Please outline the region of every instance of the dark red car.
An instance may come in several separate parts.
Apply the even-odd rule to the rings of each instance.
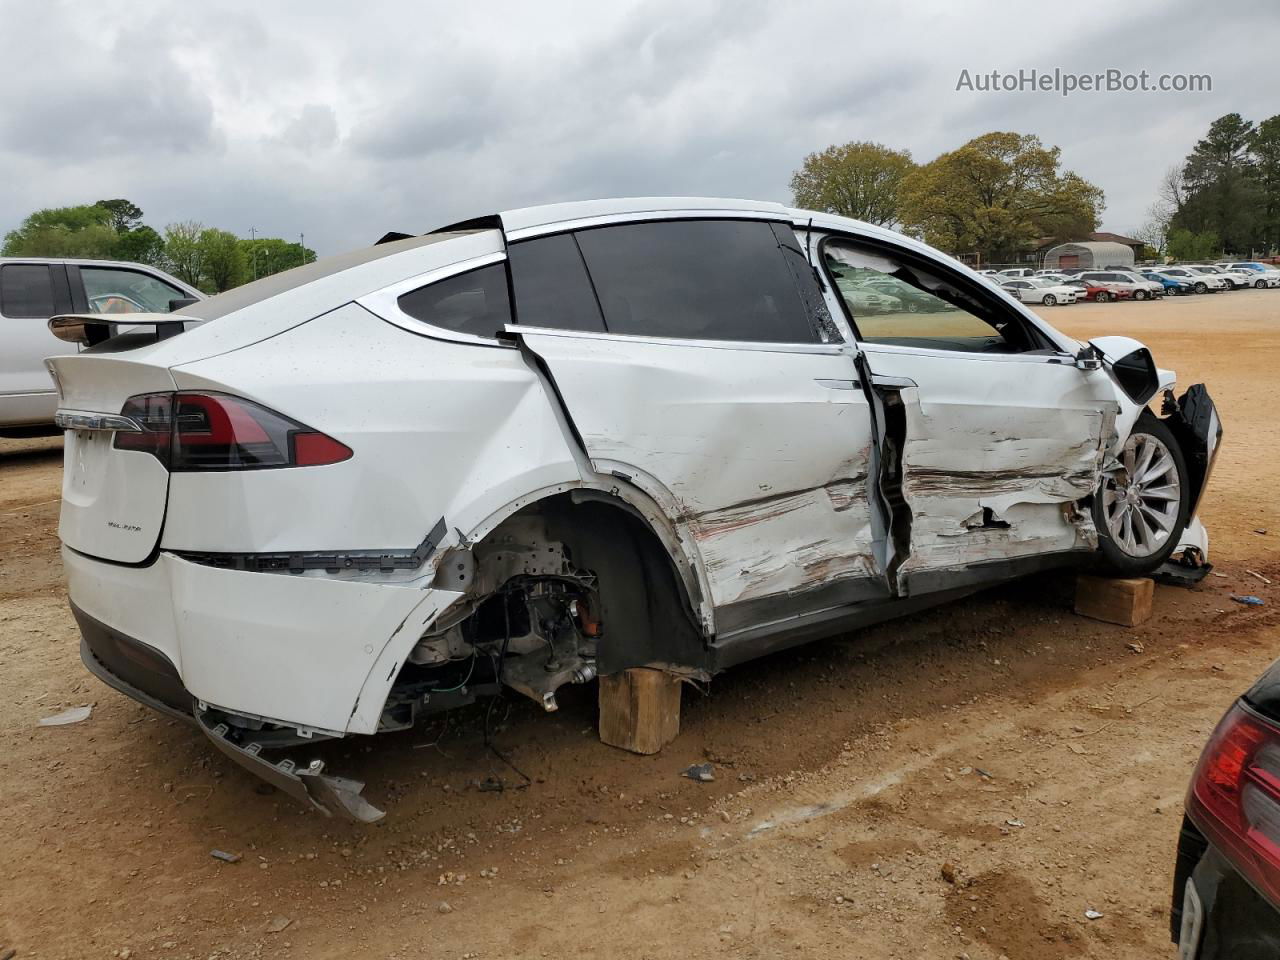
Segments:
[[[1084,280],[1077,279],[1066,282],[1066,285],[1073,286],[1080,290],[1079,299],[1088,300],[1101,303],[1110,301],[1128,299],[1132,298],[1132,292],[1127,290],[1115,290]]]

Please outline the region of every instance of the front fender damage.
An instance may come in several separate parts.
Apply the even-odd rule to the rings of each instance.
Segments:
[[[325,762],[316,758],[301,768],[291,759],[272,761],[261,752],[273,746],[269,740],[254,739],[249,733],[233,726],[197,704],[194,713],[198,726],[220,751],[246,770],[288,795],[330,817],[338,817],[362,823],[372,823],[382,819],[386,814],[359,795],[365,786],[362,782],[325,774]]]

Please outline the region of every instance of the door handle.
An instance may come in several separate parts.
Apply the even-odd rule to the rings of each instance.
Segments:
[[[860,389],[860,381],[856,380],[834,379],[826,379],[821,378],[815,379],[815,383],[830,389],[841,390],[855,390]]]

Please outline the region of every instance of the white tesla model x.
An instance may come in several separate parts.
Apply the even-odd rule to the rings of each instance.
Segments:
[[[963,595],[984,585],[1055,565],[1102,564],[1127,574],[1205,562],[1208,541],[1195,513],[1221,435],[1213,405],[1202,385],[1174,397],[1173,380],[1138,342],[1115,336],[1078,344],[951,258],[884,228],[767,203],[682,198],[592,201],[510,211],[321,261],[164,314],[58,316],[49,326],[84,350],[51,359],[67,441],[60,539],[86,666],[108,684],[150,705],[193,719],[227,755],[326,812],[376,818],[357,784],[276,751],[313,740],[390,731],[507,686],[554,710],[557,687],[641,665],[702,678],[768,651]],[[832,271],[899,289],[902,309],[859,316]]]

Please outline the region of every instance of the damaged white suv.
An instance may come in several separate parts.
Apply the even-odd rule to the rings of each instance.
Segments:
[[[554,710],[557,687],[643,665],[701,678],[768,651],[917,609],[1038,568],[1099,563],[1130,574],[1205,563],[1207,542],[1195,512],[1221,436],[1212,402],[1200,385],[1174,399],[1173,380],[1138,342],[1112,336],[1082,346],[950,258],[896,233],[846,219],[764,203],[681,198],[584,202],[512,211],[301,267],[165,315],[133,315],[109,328],[97,315],[55,317],[50,328],[87,349],[51,360],[67,435],[60,539],[86,666],[108,684],[150,705],[194,719],[227,755],[325,811],[376,818],[356,784],[273,752],[311,740],[390,731],[508,686]],[[897,288],[899,307],[864,317],[833,279],[833,271]],[[1163,391],[1162,417],[1146,405]]]

